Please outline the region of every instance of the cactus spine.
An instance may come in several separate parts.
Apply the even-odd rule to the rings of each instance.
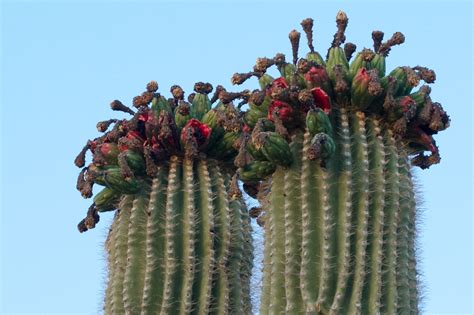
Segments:
[[[306,19],[302,22],[310,50],[307,56],[298,60],[299,33],[293,29],[289,35],[293,51],[293,64],[286,63],[284,54],[277,54],[273,59],[259,58],[253,72],[233,76],[247,79],[253,75],[262,81],[268,68],[276,64],[282,77],[270,80],[250,97],[253,102],[244,117],[252,135],[248,145],[249,159],[240,169],[241,180],[250,182],[261,180],[258,197],[264,210],[259,218],[264,225],[265,237],[261,314],[418,314],[418,289],[415,250],[416,207],[411,176],[411,164],[424,169],[439,162],[439,153],[433,135],[449,126],[449,118],[439,103],[432,103],[429,95],[430,87],[424,86],[411,95],[411,90],[421,80],[431,84],[435,77],[434,72],[423,67],[400,67],[385,76],[385,58],[392,47],[405,41],[402,33],[396,33],[386,42],[382,44],[383,32],[373,32],[374,50],[365,49],[349,64],[355,45],[348,43],[341,49],[348,20],[344,12],[339,12],[336,18],[337,30],[326,61],[322,61],[312,44],[312,19]],[[265,96],[269,111],[261,110],[261,94]],[[263,172],[259,165],[267,166]],[[271,133],[273,141],[267,141]]]
[[[117,210],[106,241],[108,260],[108,282],[105,297],[104,314],[251,314],[250,295],[250,276],[253,260],[253,253],[250,218],[237,183],[233,161],[238,152],[241,124],[229,99],[217,106],[212,117],[205,114],[210,111],[211,101],[207,95],[212,89],[211,84],[197,83],[195,87],[196,94],[191,105],[183,101],[184,91],[178,86],[172,86],[173,99],[167,100],[155,92],[158,87],[155,81],[147,85],[147,92],[134,99],[135,112],[118,101],[112,102],[112,108],[134,115],[132,119],[123,121],[113,120],[98,124],[104,132],[110,124],[115,123],[114,129],[89,142],[76,159],[76,164],[81,167],[85,165],[85,151],[90,150],[93,156],[92,163],[80,172],[77,187],[84,197],[91,197],[93,184],[106,186],[95,198],[86,218],[77,225],[82,232],[92,229],[99,220],[99,212]],[[181,115],[182,107],[189,107],[193,115]],[[224,148],[226,150],[213,150],[213,146]],[[179,118],[180,128],[176,123],[175,116]],[[223,96],[228,95],[221,89]]]

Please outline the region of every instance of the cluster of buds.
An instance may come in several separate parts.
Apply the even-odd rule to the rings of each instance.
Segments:
[[[392,47],[403,43],[405,39],[402,33],[397,32],[387,41],[383,43],[383,31],[373,31],[372,36],[374,42],[373,49],[364,48],[350,61],[356,49],[355,44],[347,43],[341,47],[345,40],[345,32],[348,22],[346,14],[341,11],[336,16],[337,30],[334,39],[325,59],[313,48],[313,20],[309,18],[302,21],[302,26],[307,38],[309,53],[303,58],[298,57],[300,33],[293,29],[289,35],[293,53],[293,63],[287,63],[284,54],[277,54],[272,58],[258,58],[252,72],[234,74],[231,80],[233,84],[240,84],[252,77],[257,77],[261,88],[251,92],[248,101],[249,108],[244,114],[245,128],[251,135],[247,144],[248,163],[239,166],[240,178],[245,182],[257,182],[264,179],[273,173],[277,165],[286,166],[292,162],[289,146],[285,144],[296,130],[309,131],[312,137],[311,147],[306,153],[308,159],[319,160],[322,166],[335,153],[332,125],[334,110],[344,109],[349,112],[361,111],[368,117],[374,117],[393,131],[396,138],[404,142],[413,158],[411,163],[424,169],[439,162],[439,152],[432,135],[449,127],[449,117],[439,103],[433,103],[429,97],[430,89],[428,85],[423,85],[417,92],[412,91],[422,80],[427,84],[433,83],[436,77],[433,71],[424,67],[397,67],[386,76],[385,61]],[[274,66],[278,67],[281,77],[273,78],[266,71]],[[427,150],[431,155],[424,155]]]
[[[172,98],[167,99],[158,93],[158,84],[153,80],[146,87],[146,91],[132,99],[135,110],[115,99],[111,104],[112,110],[125,112],[131,115],[130,119],[111,119],[99,122],[96,127],[103,135],[87,142],[74,161],[77,167],[82,168],[77,181],[77,188],[84,198],[92,198],[94,184],[105,186],[102,191],[95,195],[86,217],[78,225],[79,231],[83,232],[94,227],[99,220],[98,212],[115,210],[124,194],[133,194],[140,190],[147,179],[155,177],[158,165],[168,162],[172,156],[177,156],[186,159],[198,159],[211,158],[233,167],[232,162],[239,152],[243,126],[238,108],[232,104],[235,99],[243,99],[242,104],[246,102],[250,93],[246,91],[239,93],[229,93],[220,85],[211,99],[208,95],[214,90],[211,84],[199,82],[195,84],[193,93],[184,101],[185,94],[182,88],[176,85],[171,87]],[[86,155],[89,150],[92,154],[92,162],[86,166]]]

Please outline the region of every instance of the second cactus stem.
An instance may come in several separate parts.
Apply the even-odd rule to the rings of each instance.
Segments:
[[[414,250],[414,239],[415,203],[409,164],[405,150],[397,145],[390,130],[381,130],[377,119],[365,116],[362,112],[347,114],[342,108],[334,118],[336,153],[325,167],[306,158],[305,152],[309,149],[311,137],[309,132],[297,132],[291,136],[290,146],[294,161],[289,168],[279,167],[273,173],[265,220],[265,256],[261,314],[298,313],[349,314],[407,314],[417,309],[418,299]]]
[[[105,314],[211,314],[224,313],[247,314],[251,312],[249,293],[249,282],[252,252],[251,242],[248,238],[250,231],[248,212],[241,198],[230,199],[227,192],[230,182],[229,174],[214,161],[182,159],[174,156],[170,162],[159,167],[156,177],[150,180],[140,192],[124,197],[115,218],[106,241],[109,275],[105,301]]]

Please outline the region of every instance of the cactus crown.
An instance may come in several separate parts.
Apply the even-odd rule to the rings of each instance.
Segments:
[[[284,54],[277,54],[272,58],[258,58],[253,72],[233,74],[232,84],[241,84],[252,76],[257,76],[261,88],[253,91],[249,98],[249,108],[244,115],[244,121],[252,132],[248,146],[248,153],[253,161],[240,169],[241,180],[253,181],[265,178],[275,170],[275,165],[287,165],[291,163],[288,146],[280,140],[288,140],[295,131],[308,129],[313,136],[311,150],[307,152],[309,159],[319,159],[323,165],[335,149],[332,139],[331,122],[335,112],[344,109],[350,112],[361,112],[378,120],[383,127],[393,130],[395,138],[406,146],[412,158],[411,163],[424,169],[440,161],[439,150],[432,136],[449,127],[449,117],[439,103],[433,102],[430,97],[431,88],[427,84],[433,83],[436,77],[434,71],[421,66],[410,67],[406,66],[398,67],[386,75],[385,60],[393,46],[403,43],[405,39],[403,33],[397,32],[387,41],[383,42],[384,33],[380,31],[373,31],[372,36],[374,42],[373,49],[363,49],[352,59],[356,46],[351,43],[345,43],[344,48],[340,47],[346,40],[344,33],[348,23],[348,17],[341,10],[336,17],[337,30],[330,48],[325,59],[313,48],[313,20],[309,18],[301,22],[308,43],[309,51],[304,58],[298,56],[300,33],[295,30],[290,31],[289,37],[292,47],[293,63],[286,62]],[[265,72],[272,66],[277,67],[282,76],[278,78],[273,78]],[[426,82],[416,91],[412,91],[421,81]],[[427,150],[431,155],[424,155]]]
[[[117,100],[111,102],[111,110],[124,112],[132,115],[130,119],[111,119],[99,122],[96,127],[103,135],[87,142],[75,160],[76,166],[82,168],[77,181],[77,188],[86,199],[92,197],[92,188],[95,183],[106,187],[94,197],[94,202],[88,210],[86,218],[79,223],[78,228],[81,233],[93,228],[99,220],[98,212],[115,210],[124,195],[137,193],[145,180],[156,176],[158,166],[176,157],[193,160],[208,157],[217,160],[227,168],[234,168],[232,162],[239,152],[242,124],[238,108],[232,104],[235,99],[241,99],[243,105],[250,95],[249,90],[238,93],[227,92],[222,86],[218,86],[212,98],[208,96],[213,90],[212,84],[199,82],[194,85],[194,93],[189,95],[188,102],[184,100],[184,90],[176,84],[170,88],[172,98],[167,99],[157,92],[158,88],[157,82],[151,81],[142,94],[133,98],[134,110]],[[87,150],[92,152],[92,163],[85,167]]]

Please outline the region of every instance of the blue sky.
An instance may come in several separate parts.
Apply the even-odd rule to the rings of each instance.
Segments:
[[[156,79],[165,95],[172,84],[179,84],[187,91],[191,91],[194,82],[205,81],[230,87],[231,74],[250,70],[257,57],[272,56],[277,52],[291,53],[287,35],[303,18],[312,17],[315,21],[315,48],[323,53],[328,48],[335,30],[335,15],[339,9],[346,10],[350,20],[346,34],[348,40],[357,44],[358,48],[371,47],[371,30],[380,29],[388,35],[398,30],[406,34],[406,43],[393,49],[387,61],[388,70],[399,65],[422,65],[436,70],[437,80],[433,87],[432,98],[442,104],[451,116],[452,126],[436,137],[442,156],[441,164],[426,171],[415,171],[423,199],[419,244],[425,296],[423,307],[427,314],[472,314],[472,209],[472,99],[472,3],[455,1],[366,2],[360,1],[303,2],[299,1],[250,2],[210,1],[205,2],[87,1],[3,1],[1,7],[1,136],[0,175],[1,179],[0,314],[100,314],[105,277],[104,241],[111,215],[103,215],[98,228],[83,234],[77,233],[76,224],[85,214],[89,201],[81,198],[74,185],[78,171],[73,164],[73,159],[86,140],[97,135],[95,125],[97,121],[121,116],[110,111],[108,103],[115,98],[127,103],[143,90],[147,82]],[[250,82],[246,87],[252,88],[257,82]]]

